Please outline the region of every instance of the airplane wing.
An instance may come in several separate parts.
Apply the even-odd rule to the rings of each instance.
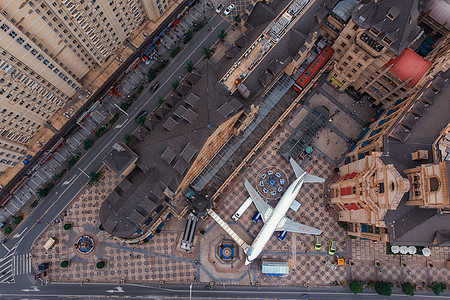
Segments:
[[[304,183],[321,183],[325,181],[325,179],[324,178],[320,178],[320,177],[309,174],[308,174],[305,176]]]
[[[273,210],[273,208],[264,201],[260,196],[256,190],[252,187],[250,183],[246,180],[245,183],[245,187],[246,187],[251,198],[257,209],[261,215],[263,222],[267,222],[266,221],[270,216]]]
[[[323,231],[312,227],[307,226],[297,222],[295,222],[290,219],[286,217],[284,217],[277,226],[276,231],[285,231],[310,234],[316,235],[320,235]]]
[[[298,178],[305,172],[297,163],[293,158],[290,158],[290,162],[296,176],[296,178]]]

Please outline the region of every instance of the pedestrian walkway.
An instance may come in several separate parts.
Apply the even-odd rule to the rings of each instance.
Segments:
[[[10,282],[14,282],[13,271],[13,267],[14,251],[9,251],[8,254],[3,257],[0,261],[0,283]]]
[[[25,274],[28,274],[32,272],[32,258],[30,253],[26,254],[18,255],[13,255],[12,264],[12,274],[13,276]]]

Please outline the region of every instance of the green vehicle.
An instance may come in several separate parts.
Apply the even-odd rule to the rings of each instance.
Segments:
[[[322,236],[320,235],[315,235],[314,240],[315,238],[315,250],[318,251],[320,250],[322,245],[321,246],[322,242]]]
[[[332,239],[330,242],[329,249],[328,253],[331,255],[334,255],[336,251],[337,245],[337,244],[336,240]]]

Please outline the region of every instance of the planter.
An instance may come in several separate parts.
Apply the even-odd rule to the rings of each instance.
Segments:
[[[60,265],[62,268],[66,268],[69,267],[70,263],[70,261],[66,260],[64,262],[63,260],[60,264]]]
[[[72,224],[68,223],[67,223],[63,225],[64,230],[70,230],[72,228]]]
[[[103,261],[99,261],[96,265],[97,268],[99,269],[103,269],[106,265],[106,261],[102,260]]]
[[[380,267],[381,265],[380,261],[377,259],[375,259],[374,262],[374,264],[376,267]]]

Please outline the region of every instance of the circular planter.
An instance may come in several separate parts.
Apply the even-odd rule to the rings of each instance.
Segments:
[[[70,230],[72,228],[72,224],[68,223],[67,223],[63,225],[64,230]]]
[[[70,264],[70,262],[66,260],[64,262],[63,260],[60,264],[61,267],[63,268],[67,268]]]
[[[106,261],[99,261],[96,265],[97,268],[99,269],[103,269],[106,265]]]

